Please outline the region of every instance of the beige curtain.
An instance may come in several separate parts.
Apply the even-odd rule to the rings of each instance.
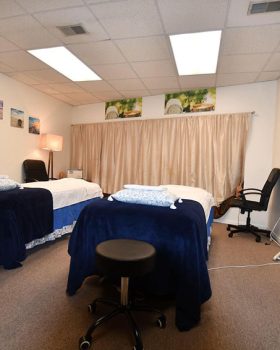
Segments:
[[[104,192],[112,193],[122,188],[125,183],[133,183],[149,185],[170,184],[177,184],[200,187],[205,189],[213,194],[218,203],[233,194],[237,185],[243,181],[245,152],[251,113],[241,113],[243,114],[210,115],[144,120],[124,121],[77,125],[72,125],[71,162],[71,168],[82,168],[86,179],[100,184]]]

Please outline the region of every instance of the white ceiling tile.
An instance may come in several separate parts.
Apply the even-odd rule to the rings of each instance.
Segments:
[[[48,85],[49,87],[57,91],[58,92],[63,93],[67,93],[84,92],[83,89],[76,84],[74,83],[52,83]]]
[[[23,9],[13,0],[1,0],[0,6],[1,6],[0,14],[0,18],[2,18],[20,15],[25,13],[24,9]]]
[[[256,80],[258,73],[235,73],[233,74],[218,74],[217,77],[217,86],[226,86],[243,84],[252,83]]]
[[[0,52],[10,51],[14,51],[18,49],[18,47],[9,41],[4,38],[0,37]]]
[[[149,96],[150,94],[148,90],[120,90],[121,94],[126,98],[134,98],[146,96]]]
[[[38,80],[31,77],[30,77],[23,72],[10,72],[12,73],[8,73],[7,75],[14,79],[22,82],[28,85],[34,85],[39,83],[39,81]]]
[[[107,65],[95,65],[91,67],[100,77],[107,80],[120,79],[126,79],[135,78],[137,77],[135,73],[128,64],[124,63],[119,63],[121,64]]]
[[[276,25],[264,26],[259,27],[239,28],[230,28],[223,31],[221,51],[222,55],[231,54],[261,53],[270,52],[275,50],[279,42],[280,34],[280,24]]]
[[[175,76],[177,75],[175,65],[171,60],[164,60],[162,61],[138,62],[131,63],[131,65],[139,77],[154,77]]]
[[[178,77],[179,83],[182,89],[187,88],[198,88],[211,87],[215,86],[216,80],[216,74],[209,74],[205,75],[198,75],[186,76],[182,76]]]
[[[101,101],[98,98],[87,92],[80,92],[76,93],[68,93],[63,95],[71,99],[74,103],[77,102],[80,104],[89,104],[99,102]]]
[[[246,55],[232,55],[220,56],[218,68],[218,73],[225,73],[246,72],[257,72],[262,70],[270,55],[268,54],[248,54]]]
[[[73,106],[77,106],[81,104],[80,103],[76,101],[75,101],[69,96],[67,96],[63,94],[53,94],[55,95],[50,95],[53,97],[57,99]]]
[[[115,80],[107,81],[115,88],[119,90],[140,90],[145,89],[145,87],[141,81],[142,80],[136,79],[119,79]]]
[[[275,52],[269,60],[264,70],[267,71],[275,71],[280,70],[280,53],[277,52],[276,54]]]
[[[35,14],[34,17],[36,17],[40,23],[54,35],[60,39],[64,43],[76,43],[94,41],[98,41],[102,40],[109,39],[109,37],[93,15],[88,9],[87,7],[76,7],[74,8],[70,8],[39,13]],[[82,34],[70,36],[65,36],[57,26],[78,25],[76,24],[82,25],[86,31],[86,34]]]
[[[279,71],[265,72],[260,73],[260,74],[257,79],[256,81],[265,81],[276,80],[280,78],[280,68]]]
[[[162,36],[154,36],[156,37],[151,37],[137,38],[116,40],[115,43],[117,44],[128,61],[132,62],[141,61],[155,60],[170,59],[169,44],[166,37]]]
[[[52,35],[31,16],[29,15],[22,15],[24,16],[19,16],[3,19],[0,20],[0,30],[1,36],[11,41],[21,48],[26,49],[38,48],[54,46],[59,45],[60,41]]]
[[[279,12],[262,13],[260,14],[248,15],[248,11],[250,0],[234,0],[229,2],[230,4],[228,16],[227,25],[232,27],[239,26],[254,26],[270,24],[279,24]],[[257,2],[262,2],[261,0]],[[266,2],[266,0],[263,1]]]
[[[66,46],[70,51],[76,55],[85,63],[89,65],[97,64],[101,64],[120,63],[125,62],[125,60],[117,47],[110,41],[104,41],[100,42],[96,42],[77,44],[70,44]]]
[[[36,85],[33,85],[33,89],[34,88],[49,95],[58,94],[59,94],[59,91],[52,88],[47,84],[40,84]]]
[[[48,66],[37,59],[27,52],[18,50],[18,51],[5,52],[1,53],[0,54],[0,62],[6,64],[11,67],[16,71],[20,71],[36,69],[44,69],[48,67]]]
[[[142,80],[145,85],[148,89],[178,89],[180,88],[176,77],[159,77],[155,78],[143,78]]]
[[[144,0],[140,1],[136,0],[127,0],[127,1],[103,3],[94,5],[90,5],[90,7],[95,16],[99,19],[101,23],[113,39],[122,38],[147,36],[163,34],[163,29],[161,24],[160,17],[155,4],[154,0]]]
[[[107,91],[100,91],[102,92],[97,92],[96,91],[95,96],[101,100],[108,101],[118,100],[123,98],[124,96],[121,94],[115,91],[115,92],[110,91],[106,92]]]
[[[77,82],[77,84],[83,88],[83,89],[93,93],[93,94],[98,91],[100,92],[105,91],[110,91],[115,92],[115,90],[113,87],[103,80],[98,80],[100,81],[95,81]]]
[[[193,1],[179,0],[159,0],[158,4],[165,29],[168,34],[196,32],[214,30],[223,28],[226,19],[228,0],[211,0],[211,5],[208,0],[197,0]]]
[[[0,62],[0,72],[3,73],[12,72],[14,69],[5,64]]]
[[[51,69],[44,69],[46,70],[26,71],[24,72],[27,77],[37,80],[37,84],[59,83],[68,82],[69,82],[69,79],[65,77],[61,74]]]
[[[37,12],[40,11],[44,11],[48,10],[64,8],[74,6],[82,5],[84,1],[80,0],[29,0],[17,0],[17,1],[20,5],[31,13]]]

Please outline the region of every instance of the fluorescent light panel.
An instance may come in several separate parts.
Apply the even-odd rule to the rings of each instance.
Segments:
[[[56,70],[65,76],[73,81],[84,81],[101,80],[101,78],[88,67],[67,49],[64,47],[55,47],[51,48],[46,48],[42,49],[28,50],[28,52]]]
[[[179,75],[211,74],[216,73],[217,63],[219,51],[221,35],[221,31],[211,31],[207,32],[203,32],[186,34],[170,35],[170,39],[175,59],[178,72]]]

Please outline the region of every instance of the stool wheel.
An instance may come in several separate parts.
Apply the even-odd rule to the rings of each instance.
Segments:
[[[91,337],[89,338],[88,338],[84,336],[80,338],[79,341],[79,349],[82,350],[86,350],[90,349],[91,345],[91,339],[92,341]]]
[[[166,317],[164,315],[160,316],[157,320],[156,323],[158,327],[164,329],[162,328],[166,328],[167,320],[166,322]]]
[[[89,303],[87,307],[89,312],[91,313],[95,313],[96,309],[96,303],[91,303],[90,305]]]
[[[231,231],[228,235],[228,237],[232,238],[233,237],[233,233]]]

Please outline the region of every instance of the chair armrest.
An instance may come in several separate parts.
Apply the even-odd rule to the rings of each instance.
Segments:
[[[244,203],[245,201],[246,203],[246,196],[249,195],[257,195],[261,196],[262,195],[262,191],[258,189],[254,188],[248,188],[244,189],[239,192],[240,193],[240,197]]]
[[[263,192],[259,189],[255,188],[248,188],[240,190],[240,192],[250,191],[254,190],[253,191]]]

